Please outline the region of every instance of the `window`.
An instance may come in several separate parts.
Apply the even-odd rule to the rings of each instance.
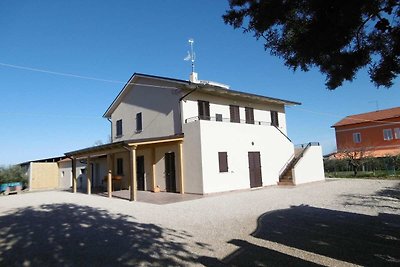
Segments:
[[[392,129],[385,129],[383,130],[384,140],[392,140],[393,138],[393,134]]]
[[[218,114],[217,112],[216,117],[216,121],[221,121],[222,123],[223,119],[222,114]]]
[[[141,132],[142,130],[142,113],[140,112],[141,113],[137,113],[136,116],[136,132]]]
[[[231,105],[230,106],[230,120],[231,122],[240,123],[240,119],[239,106]]]
[[[228,172],[228,165],[227,156],[227,152],[218,152],[219,164],[219,172]]]
[[[116,136],[122,136],[122,118],[121,120],[117,120],[116,125]]]
[[[198,113],[199,119],[204,120],[210,120],[210,106],[208,101],[204,101],[198,100]]]
[[[249,124],[254,124],[254,109],[249,107],[246,107],[245,109],[246,119],[246,123]]]
[[[117,175],[123,175],[123,159],[121,158],[117,158]]]
[[[271,119],[271,125],[274,126],[279,127],[278,112],[276,111],[270,111]]]
[[[65,172],[63,171],[61,171],[61,177],[64,177],[65,176]]]
[[[395,139],[400,139],[400,128],[394,128],[394,131]]]
[[[356,143],[361,143],[361,134],[359,133],[353,133],[353,142]]]

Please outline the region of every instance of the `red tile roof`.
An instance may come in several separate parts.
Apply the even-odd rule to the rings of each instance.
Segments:
[[[387,119],[392,118],[400,117],[400,107],[397,107],[393,108],[382,110],[365,113],[353,115],[348,116],[338,122],[331,127],[334,127],[355,124],[372,121],[379,121]]]

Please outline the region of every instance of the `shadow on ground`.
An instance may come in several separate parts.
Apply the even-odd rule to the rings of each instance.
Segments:
[[[371,208],[382,208],[391,210],[396,212],[400,212],[400,183],[399,183],[392,187],[387,187],[372,194],[350,194],[342,195],[343,200],[344,198],[343,204],[347,206],[357,206]]]
[[[155,265],[160,266],[190,264],[197,261],[196,257],[192,255],[186,246],[186,240],[191,237],[185,232],[179,232],[174,230],[162,228],[156,225],[136,222],[133,217],[122,215],[114,215],[104,210],[72,204],[54,204],[37,207],[30,207],[19,209],[0,217],[0,266],[84,266]],[[203,243],[198,246],[205,246]]]
[[[301,205],[281,210],[266,213],[259,217],[257,230],[251,236],[266,241],[272,241],[274,245],[279,246],[284,250],[290,247],[324,256],[338,260],[366,266],[400,266],[400,215],[382,214],[378,216],[371,216],[325,209]],[[242,240],[234,240],[228,242],[235,245],[239,248],[221,261],[205,257],[200,259],[204,264],[243,266],[319,266],[311,261],[304,260],[295,255],[290,255],[277,251],[275,247],[261,246]]]

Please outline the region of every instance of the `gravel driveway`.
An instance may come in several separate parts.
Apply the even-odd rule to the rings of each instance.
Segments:
[[[338,179],[330,179],[325,182],[316,183],[294,187],[274,187],[215,195],[199,199],[165,205],[158,205],[107,198],[98,196],[55,191],[30,193],[0,197],[0,266],[115,266],[122,265],[145,266],[171,266],[194,265],[219,266],[350,266],[359,265],[380,266],[400,265],[400,181]]]

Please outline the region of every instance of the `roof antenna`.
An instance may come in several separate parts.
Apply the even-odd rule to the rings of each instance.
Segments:
[[[193,46],[194,44],[194,39],[192,38],[191,37],[188,41],[190,45],[190,50],[187,55],[184,59],[186,61],[191,61],[191,69],[192,71],[190,75],[190,79],[189,80],[194,83],[198,83],[199,82],[198,78],[198,74],[195,71],[195,55]]]

